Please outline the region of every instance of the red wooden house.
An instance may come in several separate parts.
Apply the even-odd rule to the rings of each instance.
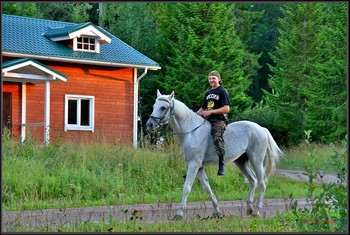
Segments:
[[[35,138],[47,143],[55,138],[59,138],[63,141],[86,142],[95,141],[99,138],[105,138],[112,143],[131,143],[137,148],[138,118],[138,88],[140,79],[144,77],[149,70],[157,70],[161,67],[155,62],[106,31],[102,28],[91,23],[84,23],[80,24],[24,17],[2,14],[2,101],[1,105],[3,112],[2,122],[3,126],[10,128],[12,136],[20,138],[23,142],[29,133]],[[142,74],[138,75],[139,69]]]

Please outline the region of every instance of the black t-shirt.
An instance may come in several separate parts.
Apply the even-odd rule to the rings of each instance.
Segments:
[[[231,105],[229,95],[227,91],[224,87],[220,86],[218,88],[209,90],[205,94],[201,108],[208,110],[217,109],[222,107],[226,105]],[[227,114],[213,114],[208,118],[216,118],[222,120],[227,120]]]

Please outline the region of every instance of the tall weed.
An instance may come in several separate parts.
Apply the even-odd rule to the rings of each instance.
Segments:
[[[28,137],[26,143],[22,143],[3,137],[3,168],[2,205],[5,210],[19,210],[42,209],[57,207],[61,207],[63,202],[65,206],[72,207],[87,205],[92,206],[96,204],[104,205],[113,204],[152,203],[162,201],[174,200],[180,198],[181,191],[178,187],[182,180],[182,171],[185,167],[183,161],[176,160],[179,156],[175,153],[171,155],[160,151],[137,150],[123,146],[111,146],[105,142],[88,145],[52,143],[45,146],[41,146],[33,142]]]
[[[305,140],[309,150],[308,154],[309,160],[305,167],[305,171],[308,176],[308,207],[301,209],[297,209],[297,200],[292,203],[292,212],[283,216],[282,221],[286,218],[291,226],[297,226],[300,231],[311,232],[347,232],[348,227],[347,194],[347,156],[346,151],[342,153],[335,151],[333,153],[330,157],[328,164],[331,164],[337,171],[338,182],[319,185],[314,180],[322,173],[316,163],[318,159],[314,153],[315,149],[311,142],[311,131],[305,131],[306,138]],[[344,149],[346,149],[347,143],[347,138],[343,142]],[[315,193],[316,189],[318,189],[321,188],[321,193]]]

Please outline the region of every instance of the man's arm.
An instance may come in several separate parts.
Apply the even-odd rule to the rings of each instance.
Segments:
[[[225,114],[229,113],[230,109],[230,106],[228,105],[226,105],[218,109],[208,110],[210,111],[206,110],[205,110],[201,108],[197,111],[197,114],[202,116],[205,117],[206,117],[212,114]]]

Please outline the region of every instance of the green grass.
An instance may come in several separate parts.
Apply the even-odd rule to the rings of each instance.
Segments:
[[[211,218],[205,219],[197,218],[188,220],[176,221],[170,221],[162,223],[146,223],[139,220],[124,222],[118,222],[114,220],[110,220],[108,223],[101,221],[96,223],[92,222],[85,222],[77,224],[73,226],[61,226],[54,228],[38,228],[40,229],[16,227],[12,232],[134,232],[143,232],[141,233],[150,232],[201,232],[251,232],[301,232],[294,227],[290,226],[282,219],[268,218],[243,218],[236,216],[227,216],[220,219],[215,219]]]
[[[5,138],[3,144],[2,199],[2,207],[4,211],[31,210],[67,207],[97,206],[144,203],[181,202],[182,189],[187,166],[180,154],[180,149],[176,143],[169,144],[165,151],[145,149],[135,149],[123,146],[109,145],[103,142],[89,145],[66,144],[54,143],[47,146],[40,146],[29,140],[24,144],[14,142]],[[244,182],[243,176],[234,164],[227,164],[227,176],[221,177],[216,176],[217,166],[210,166],[206,168],[207,174],[212,188],[219,200],[244,200],[248,193],[248,184]],[[305,197],[307,189],[306,183],[292,180],[281,177],[273,176],[270,180],[265,196],[267,198]],[[203,191],[199,181],[195,181],[188,202],[209,200],[207,194]]]
[[[298,145],[295,145],[287,149],[283,149],[285,156],[280,159],[280,162],[277,167],[281,169],[298,170],[304,170],[305,166],[310,158],[308,152],[309,152],[307,144],[303,142]],[[338,170],[331,164],[329,164],[330,157],[335,151],[340,152],[344,152],[344,147],[340,143],[325,145],[327,144],[319,144],[313,143],[314,149],[314,154],[317,158],[315,167],[319,168],[321,170],[326,173],[334,173]]]
[[[162,150],[156,149],[149,146],[144,149],[134,149],[129,147],[107,144],[103,141],[89,145],[53,143],[47,146],[40,146],[30,140],[23,144],[10,140],[9,136],[4,136],[2,154],[2,211],[13,211],[92,206],[131,204],[181,202],[182,189],[187,166],[181,156],[179,147],[176,141],[172,141]],[[299,229],[293,228],[285,217],[269,218],[257,218],[245,219],[230,215],[219,220],[211,219],[149,224],[138,221],[121,223],[111,220],[108,224],[102,221],[98,223],[83,223],[68,227],[46,228],[34,229],[38,231],[53,232],[57,231],[68,232],[116,232],[120,231],[127,232],[226,232],[303,232]],[[230,200],[245,200],[248,193],[248,186],[235,164],[227,164],[227,173],[225,177],[217,177],[217,166],[208,166],[206,170],[211,186],[219,201]],[[290,198],[307,197],[309,184],[297,181],[275,175],[271,177],[264,198]],[[281,161],[277,168],[303,170],[309,159],[310,151],[306,146],[300,145],[284,150],[286,155]],[[326,163],[335,149],[343,153],[347,147],[316,145],[313,156],[317,156],[317,164]],[[188,202],[210,200],[197,180],[188,198]],[[12,232],[20,231],[25,232],[35,231],[32,228],[12,227]],[[337,170],[328,166],[330,173]],[[319,193],[322,187],[318,187],[314,193]]]

